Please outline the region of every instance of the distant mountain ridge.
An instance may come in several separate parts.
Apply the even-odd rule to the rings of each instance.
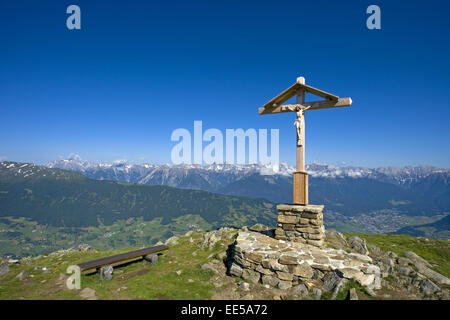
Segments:
[[[157,186],[143,185],[110,181],[100,181],[88,178],[80,173],[56,168],[49,168],[28,163],[6,162],[0,162],[0,217],[21,217],[30,218],[40,223],[60,227],[79,227],[96,226],[102,224],[108,225],[122,219],[141,217],[146,220],[157,218],[162,218],[165,224],[170,223],[172,219],[185,215],[197,215],[213,226],[234,225],[242,223],[273,223],[276,217],[273,206],[262,199],[254,199],[216,194],[200,190],[181,189],[165,186]]]
[[[325,205],[326,226],[344,232],[387,233],[394,232],[405,227],[433,223],[450,213],[450,193],[449,182],[450,170],[427,166],[398,168],[383,168],[373,169],[357,167],[338,167],[320,164],[307,165],[309,176],[310,203]],[[294,168],[285,164],[281,164],[277,173],[272,166],[251,165],[241,166],[225,164],[221,165],[217,164],[207,166],[187,165],[132,164],[122,161],[111,163],[93,163],[84,161],[75,155],[67,159],[56,160],[47,165],[48,169],[63,169],[67,172],[77,173],[95,180],[108,180],[122,182],[174,187],[184,189],[208,191],[219,194],[250,198],[273,203],[290,203],[292,199],[292,172]],[[32,176],[35,170],[42,170],[46,167],[19,164],[22,168],[16,167],[14,175]]]
[[[437,214],[450,213],[450,190],[449,186],[450,170],[426,166],[397,168],[389,167],[372,169],[352,166],[339,167],[323,164],[311,164],[306,166],[310,179],[310,202],[325,204],[327,209],[348,216],[388,209],[411,215],[431,216]],[[292,173],[296,169],[286,164],[280,164],[278,172],[270,165],[261,166],[256,164],[243,166],[227,164],[217,164],[206,166],[188,164],[182,165],[131,164],[125,162],[105,163],[93,163],[81,160],[80,156],[74,155],[68,159],[62,159],[51,162],[47,166],[53,168],[60,168],[79,172],[93,179],[131,182],[140,184],[163,185],[189,189],[197,189],[223,194],[266,199],[275,203],[288,202],[292,201]]]
[[[96,163],[82,160],[80,156],[74,154],[65,159],[54,160],[46,165],[50,168],[57,168],[79,172],[91,178],[102,180],[110,180],[143,184],[150,184],[167,185],[177,187],[187,186],[194,189],[202,189],[206,188],[219,190],[223,186],[254,174],[267,175],[274,175],[290,177],[295,168],[285,163],[280,163],[278,171],[273,166],[254,164],[250,165],[216,164],[209,165],[187,164],[174,165],[164,164],[131,164],[124,161],[117,161],[110,163]],[[450,178],[450,169],[444,169],[431,166],[407,166],[403,168],[392,167],[368,168],[352,166],[340,167],[324,164],[313,163],[305,166],[310,177],[317,178],[368,178],[403,186],[408,186],[433,175],[440,175]],[[185,182],[194,176],[198,176],[197,180],[190,183]]]
[[[289,176],[295,169],[285,164],[280,164],[278,172],[271,165],[252,165],[244,166],[225,164],[214,164],[206,166],[191,164],[171,165],[165,164],[161,165],[155,164],[132,164],[122,161],[118,161],[111,163],[96,163],[85,161],[75,154],[67,159],[56,160],[47,164],[48,168],[58,168],[78,172],[83,174],[90,178],[101,180],[109,180],[142,184],[160,185],[164,185],[181,188],[205,190],[214,192],[231,183],[253,174],[261,174]]]

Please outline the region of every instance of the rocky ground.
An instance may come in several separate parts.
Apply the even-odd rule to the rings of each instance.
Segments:
[[[3,258],[0,263],[0,299],[228,299],[234,300],[259,299],[448,299],[450,281],[447,277],[449,251],[448,240],[423,240],[411,237],[401,239],[396,236],[376,235],[380,246],[365,242],[364,236],[347,236],[334,231],[327,231],[325,245],[329,256],[336,257],[338,252],[344,258],[341,262],[362,259],[357,265],[367,271],[368,266],[375,271],[372,281],[366,282],[368,278],[356,273],[346,273],[343,264],[335,263],[336,267],[328,260],[330,267],[314,268],[321,264],[313,263],[317,256],[299,262],[311,261],[312,269],[297,269],[299,276],[288,281],[279,278],[290,277],[276,269],[286,267],[288,272],[297,265],[277,263],[265,264],[266,270],[259,270],[279,280],[262,281],[263,274],[234,272],[232,265],[236,263],[236,246],[255,237],[271,238],[272,230],[261,225],[256,225],[250,228],[235,229],[225,228],[208,232],[202,231],[190,231],[182,236],[169,238],[166,243],[171,248],[161,254],[156,264],[144,264],[141,259],[114,269],[113,278],[109,281],[101,280],[97,274],[82,274],[80,290],[70,290],[65,286],[68,275],[65,271],[69,265],[119,253],[124,251],[105,252],[93,250],[86,246],[68,249],[37,257],[18,260]],[[423,252],[436,249],[436,257],[424,259]],[[421,256],[412,251],[410,243],[414,244]],[[309,248],[301,248],[303,254]],[[362,272],[366,276],[372,274]],[[291,253],[298,252],[291,249]]]
[[[433,270],[431,264],[411,251],[405,251],[402,257],[391,251],[385,252],[375,245],[367,244],[365,240],[355,236],[347,237],[335,231],[326,231],[326,246],[320,250],[314,247],[298,243],[280,242],[270,237],[272,230],[261,226],[255,226],[251,230],[239,231],[228,260],[228,273],[244,281],[238,285],[241,290],[252,292],[240,297],[250,299],[407,299],[448,299],[448,290],[450,286],[450,279]],[[236,298],[236,292],[223,292],[219,297],[230,299]]]

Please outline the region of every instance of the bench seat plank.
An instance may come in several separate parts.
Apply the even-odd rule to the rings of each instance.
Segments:
[[[115,263],[133,259],[150,254],[159,252],[168,249],[168,245],[160,245],[158,246],[141,249],[120,254],[103,258],[98,259],[78,264],[81,271],[97,268],[107,265],[113,264]]]

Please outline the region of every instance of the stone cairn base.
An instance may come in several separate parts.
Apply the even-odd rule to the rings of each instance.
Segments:
[[[354,279],[362,285],[367,286],[371,289],[379,289],[381,285],[381,272],[379,266],[372,264],[372,260],[369,256],[356,253],[348,253],[342,249],[322,248],[298,242],[278,240],[258,232],[247,232],[241,231],[238,235],[232,253],[232,259],[228,271],[230,275],[242,278],[251,283],[260,283],[264,285],[283,289],[287,289],[303,283],[308,289],[319,286],[324,287],[342,279]]]
[[[277,227],[275,231],[275,238],[279,240],[284,240],[304,243],[320,247],[323,245],[325,237],[325,229],[323,223],[323,205],[303,205],[281,204],[277,206],[278,214],[278,220]]]

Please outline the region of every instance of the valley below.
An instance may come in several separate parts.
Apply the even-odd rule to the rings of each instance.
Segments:
[[[158,165],[133,165],[124,163],[104,164],[92,164],[75,157],[68,160],[59,160],[45,166],[5,161],[0,163],[0,254],[15,257],[34,256],[83,244],[87,244],[99,250],[116,250],[132,246],[148,246],[192,230],[212,230],[222,227],[238,227],[260,223],[274,227],[276,223],[276,204],[289,201],[292,189],[291,168],[282,164],[278,173],[266,167],[250,166],[217,165],[206,167],[191,165],[176,166]],[[448,170],[428,167],[397,169],[372,169],[351,167],[339,168],[323,165],[309,165],[311,203],[325,204],[324,222],[327,229],[343,232],[371,234],[402,234],[430,238],[450,239]]]

